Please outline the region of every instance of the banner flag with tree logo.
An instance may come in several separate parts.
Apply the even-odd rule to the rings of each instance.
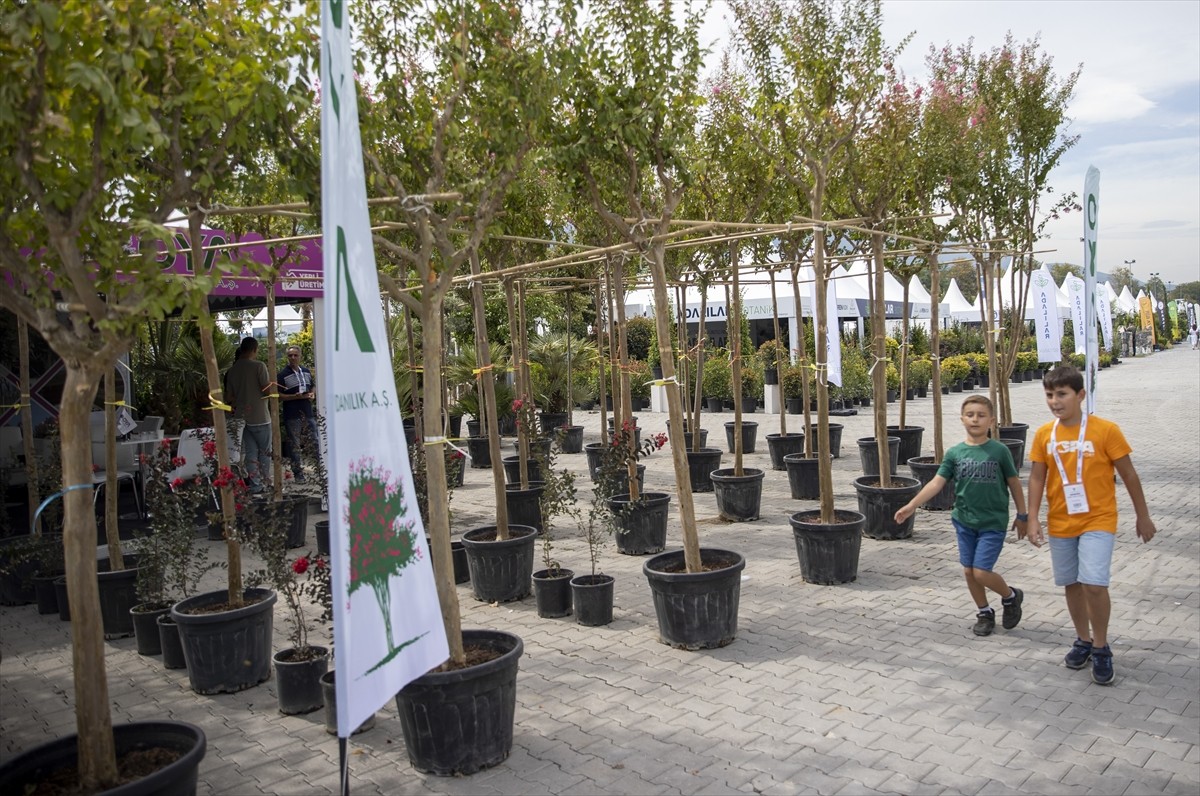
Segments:
[[[1044,266],[1031,274],[1031,294],[1035,316],[1035,325],[1038,359],[1042,362],[1057,362],[1061,357],[1061,346],[1062,324],[1059,318],[1057,302],[1057,287],[1049,270]]]
[[[387,343],[369,219],[353,66],[348,4],[340,0],[321,2],[321,82],[322,210],[325,297],[321,331],[326,341],[319,384],[328,414],[330,525],[338,733],[343,739],[412,680],[447,660],[448,648],[430,558],[415,493]]]

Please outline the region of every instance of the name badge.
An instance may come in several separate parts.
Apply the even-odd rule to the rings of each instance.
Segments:
[[[1068,515],[1084,514],[1089,511],[1088,501],[1084,487],[1081,483],[1064,485],[1064,493]]]

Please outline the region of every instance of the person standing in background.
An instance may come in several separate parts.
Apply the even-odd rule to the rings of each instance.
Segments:
[[[272,435],[267,399],[267,394],[271,386],[271,380],[266,365],[257,359],[258,343],[254,337],[245,337],[238,347],[234,364],[230,368],[226,376],[227,401],[233,408],[233,417],[245,422],[242,451],[251,494],[261,494],[266,488],[271,461],[272,447]]]
[[[293,345],[286,348],[287,364],[277,375],[281,398],[282,418],[291,446],[290,456],[293,476],[298,483],[307,481],[303,471],[301,452],[305,444],[311,444],[314,455],[320,460],[320,436],[314,409],[315,383],[311,371],[301,364],[301,348]]]

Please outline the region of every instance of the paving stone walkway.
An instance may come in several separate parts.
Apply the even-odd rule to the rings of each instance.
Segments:
[[[1060,663],[1074,636],[1060,591],[1052,585],[1049,553],[1010,539],[997,568],[1026,594],[1021,626],[978,639],[947,513],[920,511],[911,540],[863,541],[858,581],[837,587],[803,583],[787,517],[815,503],[791,500],[785,473],[771,471],[763,437],[779,420],[759,414],[759,444],[746,465],[767,469],[761,520],[738,525],[719,521],[712,494],[695,495],[702,545],[736,550],[745,556],[738,638],[726,649],[680,652],[660,643],[642,561],[606,547],[601,568],[616,578],[616,616],[609,627],[587,628],[565,619],[538,619],[532,599],[494,606],[474,601],[468,584],[458,588],[465,626],[510,630],[523,638],[514,746],[506,763],[465,779],[420,776],[409,767],[394,703],[381,708],[375,728],[352,739],[351,786],[354,793],[516,794],[927,793],[1196,794],[1200,781],[1200,355],[1180,347],[1101,372],[1097,411],[1122,424],[1160,533],[1149,546],[1135,539],[1131,503],[1119,488],[1122,521],[1115,554],[1111,635],[1117,670],[1116,684],[1105,688]],[[323,728],[321,713],[288,718],[277,713],[273,681],[235,695],[196,696],[182,671],[164,670],[159,659],[137,656],[132,638],[105,644],[114,721],[168,717],[198,723],[208,734],[208,753],[200,771],[200,794],[299,794],[336,792],[337,742]],[[68,625],[27,606],[0,610],[0,759],[75,729]],[[454,534],[492,521],[490,471],[472,470],[451,501]],[[836,505],[856,508],[851,480],[860,473],[855,439],[873,433],[871,416],[844,417],[843,456],[835,461]],[[1049,418],[1038,382],[1012,385],[1016,419],[1035,428]],[[562,527],[553,555],[577,573],[588,566],[579,530]],[[669,457],[665,450],[647,458],[647,488],[675,493]],[[924,451],[932,451],[932,401],[911,402],[909,422],[926,427]],[[956,411],[963,395],[949,395],[946,443],[962,438]],[[584,456],[559,457],[579,474],[582,497],[591,498]],[[722,444],[726,414],[705,416],[711,444]],[[599,440],[598,413],[576,413],[589,441]],[[666,430],[666,415],[640,412],[643,433]],[[276,611],[276,649],[286,646],[283,616]],[[678,517],[673,513],[667,544],[679,544]]]

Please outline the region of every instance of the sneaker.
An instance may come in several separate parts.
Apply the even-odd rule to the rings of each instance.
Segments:
[[[978,636],[987,636],[992,634],[995,626],[995,616],[994,611],[990,610],[979,611],[977,615],[977,621],[973,628],[974,634]]]
[[[1103,647],[1096,647],[1091,650],[1092,668],[1092,681],[1101,685],[1109,685],[1114,681],[1115,677],[1111,648],[1107,645]]]
[[[1015,587],[1012,587],[1014,597],[1002,599],[1002,625],[1004,629],[1012,629],[1016,627],[1022,618],[1023,591]]]
[[[1087,664],[1093,653],[1093,647],[1090,641],[1086,642],[1077,638],[1073,645],[1064,658],[1064,665],[1072,669],[1081,669]]]

